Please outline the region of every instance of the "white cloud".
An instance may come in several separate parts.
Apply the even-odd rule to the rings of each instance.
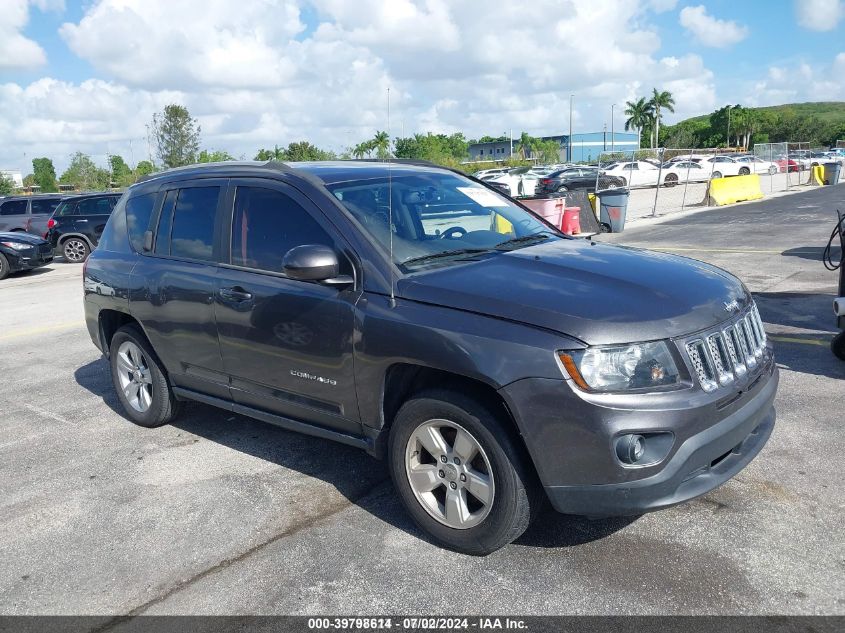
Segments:
[[[773,66],[768,69],[767,76],[753,84],[753,89],[746,96],[743,104],[755,106],[776,105],[809,101],[845,101],[845,86],[840,78],[845,76],[845,52],[841,52],[836,55],[831,63],[821,65],[816,62],[810,64],[803,62],[788,66]]]
[[[688,6],[682,9],[679,15],[679,22],[686,29],[701,43],[706,46],[720,48],[729,46],[738,43],[747,37],[748,33],[747,27],[740,25],[733,21],[717,19],[707,13],[706,8],[702,5],[692,7]]]
[[[25,28],[29,19],[29,0],[5,0],[2,4],[2,19],[0,19],[0,70],[26,69],[40,66],[46,63],[47,59],[44,50],[34,41],[24,36],[21,31]],[[49,8],[43,1],[35,3],[43,9]]]
[[[798,22],[802,27],[816,31],[829,31],[835,29],[845,16],[845,0],[794,0],[794,6]]]
[[[168,102],[182,102],[201,122],[204,146],[251,158],[259,147],[305,139],[339,151],[386,127],[386,89],[391,87],[393,136],[402,133],[463,131],[468,137],[524,130],[533,134],[563,133],[568,127],[569,94],[575,94],[575,131],[600,130],[609,120],[611,103],[616,103],[616,127],[621,129],[623,101],[650,94],[653,87],[674,92],[677,112],[667,122],[713,109],[716,103],[713,75],[696,54],[660,58],[660,37],[650,17],[675,6],[673,0],[592,0],[534,0],[529,9],[524,3],[434,0],[310,0],[318,21],[307,25],[299,0],[264,0],[260,2],[141,0],[99,0],[88,6],[80,22],[63,24],[60,32],[70,49],[94,67],[101,78],[79,83],[44,78],[25,86],[0,86],[0,110],[9,115],[0,124],[0,163],[27,168],[32,155],[56,155],[57,168],[77,148],[103,160],[109,151],[137,160],[146,155],[145,123]],[[587,33],[602,33],[601,49]]]

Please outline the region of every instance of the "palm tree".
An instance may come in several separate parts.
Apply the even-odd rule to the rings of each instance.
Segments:
[[[652,147],[656,146],[659,142],[659,129],[662,116],[661,110],[666,110],[674,113],[674,108],[675,102],[671,93],[667,91],[658,92],[654,87],[652,99],[649,102],[653,111],[653,115],[655,127],[654,143]]]
[[[517,144],[517,152],[522,155],[523,160],[527,159],[529,153],[531,153],[537,141],[526,132],[522,132],[519,140]]]
[[[374,137],[371,141],[373,147],[377,152],[378,159],[384,159],[389,157],[390,140],[387,132],[383,131],[377,131]]]
[[[631,127],[637,130],[638,137],[637,150],[641,145],[641,136],[642,130],[650,121],[652,114],[651,105],[644,96],[635,102],[627,101],[624,113],[628,118],[625,123],[625,130],[628,131]]]

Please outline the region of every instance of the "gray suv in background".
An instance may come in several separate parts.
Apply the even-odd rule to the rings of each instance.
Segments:
[[[487,554],[520,537],[547,499],[558,512],[597,517],[641,513],[677,504],[708,492],[737,474],[760,452],[772,432],[778,372],[757,308],[745,285],[726,271],[691,259],[571,238],[479,180],[425,163],[335,162],[309,163],[229,163],[170,170],[131,187],[119,201],[83,273],[86,324],[94,344],[108,357],[115,391],[128,419],[150,428],[173,420],[183,400],[193,400],[359,448],[387,461],[399,498],[422,530],[441,545],[471,554]]]
[[[43,194],[45,195],[15,196],[0,198],[0,232],[6,232],[25,231],[43,238],[46,234],[48,221],[64,196],[59,195]]]

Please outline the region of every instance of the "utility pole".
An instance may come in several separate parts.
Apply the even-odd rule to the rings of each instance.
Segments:
[[[731,111],[733,107],[733,106],[729,105],[728,108],[728,119],[727,128],[726,147],[730,147],[730,123]]]
[[[607,129],[607,125],[608,124],[604,123],[603,128],[603,151],[607,152],[606,151],[606,147],[607,143],[606,144],[607,139],[606,137]]]
[[[569,133],[567,145],[567,162],[572,163],[572,117],[573,101],[574,95],[570,94],[569,123]]]
[[[611,106],[611,151],[615,153],[615,143],[614,122],[614,114],[615,102]]]
[[[148,156],[150,164],[154,164],[152,159],[152,155],[150,135],[150,131],[149,124],[145,124],[146,131],[146,135],[148,151]]]
[[[512,127],[509,132],[510,148],[510,152],[509,157],[510,159],[513,155],[513,132]]]

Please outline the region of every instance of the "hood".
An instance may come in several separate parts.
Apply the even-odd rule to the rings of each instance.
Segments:
[[[710,327],[729,318],[750,305],[751,298],[739,280],[721,269],[692,259],[626,247],[563,239],[490,256],[480,261],[438,269],[401,280],[397,287],[398,294],[404,298],[488,315],[533,325],[574,337],[591,345],[624,343],[677,337]],[[739,310],[726,308],[734,301],[738,302]]]
[[[20,242],[35,245],[41,244],[45,242],[41,237],[23,232],[19,232],[0,232],[0,241],[9,241]]]

